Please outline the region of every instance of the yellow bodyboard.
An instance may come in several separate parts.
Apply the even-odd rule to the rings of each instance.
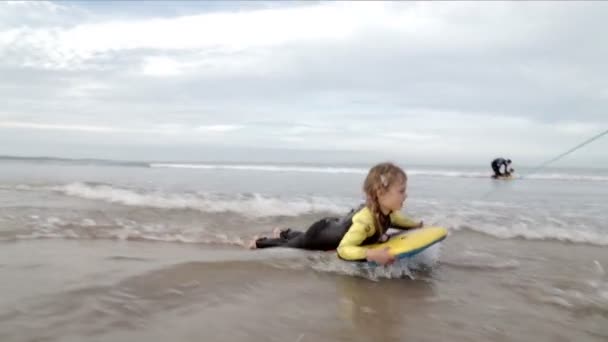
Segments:
[[[440,227],[425,227],[411,230],[392,236],[387,242],[373,244],[364,246],[371,249],[385,248],[388,247],[390,253],[399,259],[412,256],[421,252],[432,245],[443,240],[447,235],[447,229]]]

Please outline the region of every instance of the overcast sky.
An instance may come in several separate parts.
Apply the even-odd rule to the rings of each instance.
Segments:
[[[415,163],[484,165],[500,154],[526,165],[537,165],[608,128],[608,3],[595,2],[369,2],[83,2],[23,2],[0,2],[0,154],[121,159],[186,160],[241,159],[246,160],[371,161],[390,158]],[[608,136],[564,159],[563,165],[608,166]]]

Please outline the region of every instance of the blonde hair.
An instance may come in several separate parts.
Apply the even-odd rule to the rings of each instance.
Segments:
[[[378,198],[378,196],[386,192],[390,186],[397,182],[403,181],[403,182],[407,181],[407,175],[401,168],[390,162],[385,162],[373,166],[369,171],[363,185],[363,190],[366,195],[366,205],[371,211],[374,217],[376,228],[376,232],[381,236],[385,231],[390,223],[384,215],[382,214]]]

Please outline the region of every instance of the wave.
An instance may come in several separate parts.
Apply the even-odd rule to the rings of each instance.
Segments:
[[[79,158],[78,159],[74,158],[45,157],[31,157],[9,156],[4,156],[0,155],[0,161],[16,161],[20,162],[43,163],[72,164],[70,165],[87,165],[110,166],[137,167],[150,167],[149,162],[133,161],[107,160],[103,159]]]
[[[102,216],[96,218],[81,216],[72,217],[51,214],[47,215],[29,215],[19,220],[19,229],[5,230],[0,231],[0,241],[55,239],[82,240],[112,240],[175,243],[220,245],[227,246],[246,246],[246,242],[251,238],[252,233],[242,232],[229,232],[214,230],[209,230],[206,224],[197,222],[193,225],[175,224],[159,222],[143,222],[119,216],[106,217]]]
[[[470,270],[489,271],[500,271],[512,269],[516,269],[521,265],[518,261],[513,259],[507,260],[493,260],[470,258],[465,259],[464,258],[456,260],[441,260],[442,265],[446,265],[455,268]]]
[[[243,238],[238,236],[206,231],[202,229],[197,232],[173,231],[152,231],[144,225],[135,225],[130,221],[115,219],[115,226],[101,225],[93,225],[79,226],[78,222],[73,222],[55,217],[51,217],[41,222],[34,230],[27,233],[18,234],[10,238],[0,235],[0,241],[59,239],[72,240],[112,240],[129,241],[198,244],[214,245],[228,248],[206,250],[196,259],[216,264],[240,261],[249,263],[261,261],[276,268],[301,269],[308,269],[323,272],[368,278],[374,280],[389,278],[416,278],[416,271],[425,271],[434,266],[439,261],[441,244],[437,244],[411,258],[402,259],[392,265],[385,267],[372,266],[365,263],[352,263],[341,260],[332,252],[310,251],[285,248],[276,248],[252,251],[245,248],[246,243]],[[146,262],[150,259],[118,256],[112,256],[110,260],[121,262]]]
[[[298,165],[262,164],[222,164],[200,163],[151,163],[148,167],[156,168],[216,170],[254,171],[275,172],[323,173],[326,174],[365,174],[369,171],[367,167],[316,166]],[[491,172],[463,170],[425,169],[411,168],[407,170],[408,175],[415,176],[440,177],[463,178],[490,178]],[[602,175],[594,175],[570,173],[543,173],[527,175],[514,176],[514,179],[555,180],[584,181],[608,182],[608,176]]]
[[[143,190],[124,188],[104,184],[86,183],[71,183],[66,185],[40,187],[20,185],[14,186],[14,189],[29,191],[50,191],[67,196],[132,207],[174,210],[192,210],[195,215],[203,214],[199,219],[214,220],[213,214],[235,213],[253,224],[268,225],[268,218],[287,217],[308,222],[310,216],[331,215],[342,215],[358,204],[358,198],[309,196],[291,197],[272,196],[255,193],[244,193],[230,194],[198,192],[194,193],[173,193],[156,190]],[[526,207],[504,207],[499,203],[478,201],[460,208],[444,203],[427,202],[420,200],[414,203],[419,216],[422,212],[426,224],[446,226],[451,232],[464,231],[473,231],[501,239],[523,239],[535,241],[558,241],[570,243],[608,246],[608,237],[603,230],[605,226],[601,225],[601,218],[589,219],[589,212],[577,211],[573,217],[569,211],[552,212],[551,210],[530,215]],[[173,242],[208,242],[207,238],[202,238],[183,227],[169,230],[157,229],[152,230],[140,227],[135,224],[119,230],[115,234],[125,234],[126,238],[154,240]],[[39,231],[35,233],[52,238],[56,233],[66,237],[79,237],[81,233],[69,236],[69,229],[59,230],[54,229],[50,231]],[[95,221],[86,220],[84,215],[82,222],[76,220],[73,225],[94,230],[99,228]],[[167,216],[166,226],[170,227],[176,224],[171,217]],[[42,225],[57,226],[52,220]],[[243,232],[232,230],[230,234],[238,234]],[[416,217],[416,212],[407,212]]]
[[[368,170],[364,168],[346,167],[314,166],[269,165],[241,164],[185,164],[163,163],[151,163],[150,168],[178,168],[193,169],[216,170],[230,170],[253,171],[284,172],[299,172],[318,173],[341,174],[365,174]]]
[[[596,315],[601,316],[608,317],[608,279],[603,272],[592,276],[584,281],[577,282],[576,285],[560,283],[549,284],[534,282],[527,282],[520,284],[512,285],[523,295],[532,301],[543,304],[555,305],[562,309],[571,311],[578,315],[587,316],[592,316]],[[594,263],[599,264],[597,260]]]
[[[30,157],[0,156],[0,161],[16,161],[38,163],[54,163],[76,165],[87,165],[133,167],[179,169],[219,170],[273,172],[309,173],[332,174],[356,174],[363,175],[367,173],[370,165],[360,166],[320,165],[273,164],[239,163],[172,162],[154,162],[93,159],[76,159],[49,157]],[[527,174],[524,169],[522,174],[516,174],[514,179],[519,180],[529,179],[534,180],[555,180],[601,182],[608,182],[608,175],[601,171],[582,173],[573,170],[569,171],[552,172],[548,170],[543,173]],[[408,175],[414,176],[460,178],[478,178],[489,179],[492,173],[484,169],[448,168],[423,168],[415,167],[407,168]]]
[[[546,174],[534,174],[529,176],[525,176],[525,179],[550,180],[561,180],[582,181],[589,181],[604,182],[608,182],[608,176],[592,175],[569,174],[559,173],[548,173]]]
[[[468,225],[451,228],[454,230],[468,230],[480,233],[501,239],[522,239],[534,241],[558,241],[568,243],[596,245],[599,246],[608,246],[608,237],[604,232],[598,231],[574,229],[570,227],[557,227],[553,226],[529,224],[523,224],[508,226],[502,226],[487,224],[482,225]],[[600,229],[604,227],[597,227]]]
[[[236,194],[229,197],[221,194],[207,193],[169,193],[158,191],[141,192],[136,190],[115,187],[108,185],[81,183],[70,183],[72,184],[51,187],[51,190],[67,195],[93,200],[98,200],[130,206],[150,207],[165,209],[191,209],[211,213],[234,212],[253,217],[280,216],[297,216],[317,212],[327,212],[339,214],[346,212],[350,209],[349,205],[338,203],[348,201],[315,196],[285,199],[285,198],[265,196],[257,193],[247,194]]]
[[[44,217],[32,216],[26,225],[27,229],[0,232],[0,240],[6,241],[40,239],[109,240],[138,241],[175,243],[220,245],[245,247],[255,232],[226,230],[220,231],[209,230],[200,224],[195,227],[167,223],[161,224],[153,224],[137,222],[129,219],[114,218],[111,222],[98,222],[90,218],[74,219],[55,217]],[[450,228],[450,234],[456,234],[460,231],[470,230],[500,239],[524,239],[532,241],[557,241],[578,244],[584,244],[600,246],[608,246],[608,239],[600,232],[579,232],[571,230],[567,231],[554,228],[549,229],[545,228],[540,231],[509,228],[498,230],[494,228],[468,228]],[[446,261],[450,266],[468,268],[490,269],[517,268],[519,265],[510,261],[501,260],[492,262],[487,258],[473,258],[467,257],[467,259]]]

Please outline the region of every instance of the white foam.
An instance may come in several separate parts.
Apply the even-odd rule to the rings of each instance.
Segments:
[[[540,301],[545,303],[557,305],[569,309],[578,310],[596,313],[605,315],[608,311],[608,296],[605,295],[608,293],[608,283],[600,283],[596,287],[572,289],[565,289],[554,287],[541,288],[542,295],[538,297]]]
[[[542,174],[534,174],[529,176],[525,176],[525,178],[533,179],[546,180],[568,180],[585,181],[589,181],[608,182],[608,176],[592,175],[567,174],[563,173],[548,173]]]
[[[576,229],[566,226],[561,227],[520,223],[508,226],[504,225],[490,224],[486,223],[483,224],[449,227],[454,230],[466,229],[482,233],[502,239],[507,239],[520,238],[528,240],[556,240],[564,242],[589,244],[603,246],[608,246],[608,236],[598,231],[594,231],[585,229]]]
[[[319,173],[341,173],[364,174],[369,170],[363,168],[341,167],[302,166],[276,165],[231,164],[184,164],[162,163],[152,163],[149,167],[156,168],[175,168],[198,169],[212,170],[215,169],[234,170],[257,171],[280,172],[296,172]]]
[[[19,239],[54,239],[111,240],[132,240],[158,242],[186,243],[199,244],[197,243],[245,246],[242,238],[238,236],[206,231],[204,227],[199,227],[192,229],[162,225],[139,224],[131,220],[115,219],[113,224],[95,224],[93,220],[88,219],[73,221],[51,217],[45,220],[36,220],[30,224],[31,230],[17,235],[13,238]]]
[[[365,174],[370,170],[366,167],[319,166],[297,165],[263,164],[217,164],[195,163],[152,163],[148,166],[155,168],[199,169],[204,170],[229,170],[250,171],[283,172],[319,173],[334,174]],[[459,170],[443,169],[407,168],[407,174],[413,176],[449,177],[458,178],[482,178],[487,179],[492,175],[492,171]],[[521,176],[516,174],[515,179],[520,178],[542,180],[559,180],[608,182],[608,176],[604,175],[591,175],[571,173],[545,173],[547,172]]]
[[[209,213],[236,212],[246,216],[256,217],[277,216],[296,216],[313,212],[327,212],[340,214],[348,211],[351,207],[347,205],[336,204],[336,200],[316,196],[285,199],[254,194],[248,195],[238,194],[232,198],[227,198],[209,193],[166,193],[158,191],[141,193],[134,190],[118,188],[106,185],[92,185],[81,183],[73,183],[63,186],[56,186],[51,189],[67,195],[94,200],[98,200],[130,206],[137,206],[170,209],[191,209]]]
[[[489,178],[492,174],[487,172],[463,171],[440,170],[418,169],[408,169],[407,172],[408,176],[418,176],[416,175],[425,176],[441,177],[464,178]]]
[[[318,271],[361,277],[376,281],[381,279],[408,278],[415,278],[415,271],[430,268],[437,264],[441,251],[441,243],[437,243],[413,257],[401,259],[390,265],[383,266],[373,265],[365,263],[354,263],[338,259],[334,254],[323,256],[323,255],[312,264],[312,268]]]
[[[461,256],[453,256],[446,260],[442,260],[442,264],[458,268],[488,270],[501,270],[518,268],[520,264],[517,260],[513,259],[504,260],[492,254],[473,250],[465,250]]]
[[[594,264],[596,271],[598,274],[598,275],[602,276],[606,275],[606,271],[604,269],[602,265],[598,260],[594,260]]]
[[[454,205],[440,201],[416,202],[427,214],[422,217],[427,225],[438,225],[447,227],[452,231],[467,229],[502,239],[555,240],[566,242],[608,246],[608,235],[601,230],[607,228],[589,210],[594,208],[574,211],[566,209],[558,211],[551,209],[537,210],[532,213],[523,205],[476,201]],[[36,188],[54,191],[69,196],[135,207],[146,207],[166,209],[182,209],[195,210],[204,213],[218,213],[229,212],[252,218],[283,216],[293,217],[315,213],[328,213],[332,215],[340,215],[350,210],[355,202],[352,198],[333,198],[313,196],[307,196],[283,198],[257,194],[236,194],[232,195],[209,193],[171,193],[160,191],[142,191],[103,184],[73,183],[66,185]],[[123,222],[119,238],[165,239],[169,241],[192,242],[201,241],[199,237],[193,235],[188,231],[170,230],[167,234],[182,234],[182,237],[176,235],[164,236],[159,235],[165,228],[144,227],[135,222]],[[105,229],[103,225],[89,219],[81,218],[68,225],[56,217],[39,217],[37,213],[31,213],[29,217],[41,229],[40,234],[58,234],[57,229],[68,229],[70,225],[88,228],[87,230]],[[5,215],[3,219],[10,220],[14,219]],[[420,215],[413,212],[407,212],[412,215]]]
[[[593,215],[594,208],[588,208],[575,210],[566,208],[539,208],[532,210],[523,204],[511,203],[474,201],[455,204],[443,203],[438,206],[438,210],[428,211],[424,218],[425,224],[444,226],[451,231],[468,230],[477,232],[501,239],[552,240],[573,243],[579,243],[603,246],[608,246],[608,236],[605,232],[606,226],[602,224],[601,216]]]

